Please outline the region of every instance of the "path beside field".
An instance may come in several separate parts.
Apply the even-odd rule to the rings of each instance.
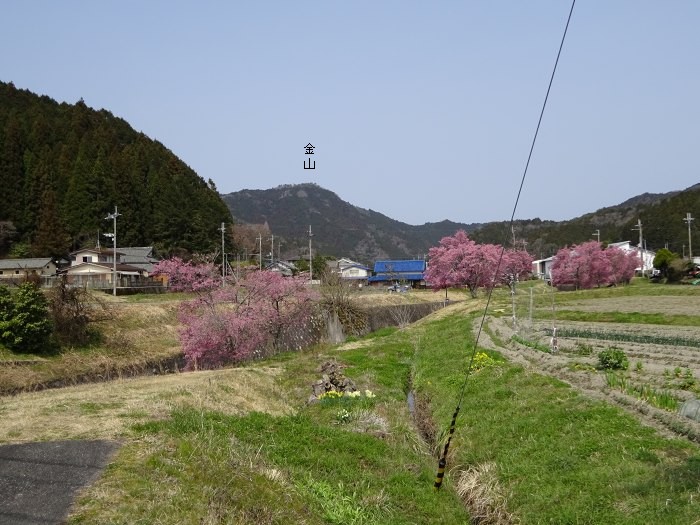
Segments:
[[[119,447],[118,442],[103,440],[91,441],[65,441],[17,444],[0,446],[0,525],[58,525],[64,523],[70,508],[79,490],[86,486],[97,478]]]

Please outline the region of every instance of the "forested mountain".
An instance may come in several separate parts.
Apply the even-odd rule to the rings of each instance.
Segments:
[[[76,248],[95,244],[99,231],[112,231],[112,222],[104,219],[117,205],[121,216],[118,220],[118,245],[154,245],[162,255],[178,251],[208,251],[217,246],[219,235],[217,230],[221,222],[231,223],[230,214],[211,181],[207,183],[163,145],[132,129],[128,123],[105,110],[93,110],[80,101],[75,104],[58,103],[50,98],[15,88],[13,84],[0,82],[0,255],[32,256],[61,256]]]
[[[246,223],[259,224],[267,223],[273,235],[284,237],[284,251],[303,250],[308,244],[308,229],[311,224],[314,250],[325,255],[350,257],[366,264],[372,264],[377,258],[420,258],[444,236],[451,235],[458,229],[473,231],[479,224],[463,224],[445,221],[417,226],[409,225],[390,218],[378,212],[354,206],[342,200],[334,193],[315,184],[285,185],[265,190],[245,190],[223,195],[223,199],[229,207],[235,219]]]
[[[682,255],[683,251],[688,249],[688,225],[683,220],[688,212],[694,217],[700,217],[700,183],[684,190],[660,194],[645,193],[629,199],[619,205],[607,207],[571,220],[558,222],[537,219],[516,221],[513,229],[517,243],[524,241],[529,252],[537,258],[543,258],[555,254],[558,249],[567,245],[577,244],[596,238],[595,232],[600,231],[600,240],[605,243],[629,240],[635,245],[639,243],[639,232],[636,228],[639,219],[642,224],[642,232],[645,244],[649,249],[657,250],[666,246],[671,250]],[[480,242],[503,242],[514,237],[506,223],[493,223],[485,224],[473,237]],[[694,240],[700,228],[693,220],[691,224],[691,235]],[[698,243],[694,252],[700,253],[700,237]]]
[[[516,221],[512,230],[506,222],[463,224],[449,221],[413,226],[389,218],[375,211],[362,209],[345,202],[334,193],[313,184],[283,185],[269,190],[244,190],[222,196],[234,217],[244,223],[268,224],[271,232],[284,238],[285,251],[295,247],[302,249],[308,245],[308,225],[312,226],[314,245],[320,253],[338,256],[348,256],[368,264],[379,258],[421,257],[444,236],[453,234],[459,229],[465,229],[476,241],[511,245],[514,237],[518,247],[524,246],[536,258],[552,256],[561,247],[591,240],[599,229],[601,242],[631,241],[637,245],[639,232],[633,230],[639,218],[642,222],[643,235],[648,248],[656,250],[665,246],[681,254],[688,239],[687,226],[683,219],[688,211],[700,221],[700,184],[684,190],[663,194],[646,193],[629,199],[618,205],[604,208],[571,220],[559,222],[536,219]],[[697,238],[695,252],[700,253],[700,238]],[[696,235],[700,226],[693,222],[692,230]]]
[[[443,237],[463,228],[479,242],[526,244],[527,250],[537,258],[554,254],[559,247],[590,240],[599,229],[601,241],[638,240],[637,219],[642,221],[645,242],[651,250],[666,246],[681,254],[688,240],[687,224],[683,220],[688,212],[699,219],[690,226],[694,236],[700,227],[700,185],[667,194],[641,194],[622,203],[568,221],[558,222],[537,219],[517,221],[512,230],[505,223],[465,224],[446,221],[415,226],[396,221],[380,213],[354,206],[315,184],[287,185],[268,190],[244,190],[219,197],[212,180],[206,182],[161,144],[132,129],[128,123],[107,111],[90,109],[81,101],[71,105],[15,88],[13,84],[0,82],[0,256],[61,256],[76,248],[94,245],[99,231],[110,232],[113,224],[104,217],[119,207],[118,233],[119,245],[154,245],[161,255],[185,252],[206,252],[216,250],[221,238],[217,230],[221,222],[230,223],[233,215],[239,222],[269,225],[269,231],[284,242],[284,251],[302,250],[308,246],[308,228],[311,224],[315,249],[322,254],[351,257],[368,265],[380,257],[404,258],[421,257]],[[700,254],[700,239],[696,239],[695,252]]]

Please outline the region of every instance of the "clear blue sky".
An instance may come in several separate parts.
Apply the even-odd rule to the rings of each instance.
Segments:
[[[319,1],[315,2],[135,1],[6,1],[2,2],[0,79],[71,104],[82,98],[90,107],[107,109],[166,146],[203,177],[213,179],[222,193],[314,181],[354,204],[414,224],[449,219],[468,223],[509,218],[569,7],[569,1]],[[700,1],[578,0],[516,218],[563,220],[621,202],[640,193],[679,190],[700,182],[699,105]],[[316,145],[316,170],[303,170],[306,143]]]

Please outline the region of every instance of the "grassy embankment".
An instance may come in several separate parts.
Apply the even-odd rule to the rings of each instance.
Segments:
[[[177,359],[181,352],[177,338],[176,328],[177,322],[176,315],[177,301],[182,298],[182,294],[170,294],[166,296],[135,296],[114,298],[100,295],[100,300],[104,302],[108,319],[96,323],[94,327],[96,334],[92,343],[84,347],[64,348],[61,352],[47,355],[21,354],[12,352],[0,345],[0,394],[34,390],[48,385],[59,386],[74,384],[87,381],[97,381],[157,371],[162,363]]]
[[[102,481],[83,499],[74,523],[193,523],[198,522],[319,523],[464,523],[467,517],[455,494],[455,470],[440,493],[432,490],[435,443],[425,443],[417,436],[405,405],[409,380],[433,419],[437,445],[447,425],[462,381],[466,355],[471,341],[468,316],[456,315],[415,325],[406,331],[386,331],[359,343],[287,356],[273,362],[284,369],[277,380],[294,414],[280,416],[263,413],[228,415],[202,407],[176,408],[168,418],[137,424],[129,433],[128,443]],[[498,364],[475,373],[468,384],[449,465],[452,469],[493,464],[499,487],[493,489],[495,505],[503,505],[524,523],[617,523],[621,524],[690,523],[700,518],[699,498],[700,456],[696,447],[682,440],[661,438],[635,418],[607,404],[586,399],[561,382],[515,367],[491,353]],[[316,367],[330,356],[349,366],[345,373],[378,397],[304,405],[311,382],[319,376]],[[430,422],[420,425],[430,435]]]
[[[503,505],[524,523],[552,523],[689,524],[700,518],[700,455],[696,447],[682,440],[662,438],[619,409],[582,397],[562,382],[523,370],[490,353],[498,363],[473,374],[469,380],[448,467],[453,469],[441,493],[431,489],[436,466],[434,454],[454,409],[471,345],[470,317],[462,313],[444,317],[445,311],[403,330],[386,330],[350,344],[287,355],[260,364],[255,368],[108,383],[134,397],[92,398],[102,385],[62,389],[61,411],[85,422],[80,437],[121,437],[126,443],[102,479],[83,498],[71,523],[466,523],[467,515],[455,492],[457,470],[479,465],[493,465],[490,484],[495,505]],[[377,397],[333,400],[306,406],[311,383],[320,376],[317,367],[331,357],[349,366],[345,371],[362,389],[369,388]],[[47,418],[38,430],[18,429],[4,440],[23,440],[36,431],[40,437],[51,429],[55,391],[19,395],[1,405],[2,416],[13,418],[29,405]],[[409,385],[417,392],[422,419],[420,427],[429,442],[421,440],[409,416],[405,398]],[[117,421],[108,432],[96,422]],[[139,380],[154,386],[126,388]],[[76,430],[67,429],[60,435],[73,438]],[[172,382],[181,379],[196,381],[196,385]],[[239,399],[245,394],[251,399],[244,405]]]

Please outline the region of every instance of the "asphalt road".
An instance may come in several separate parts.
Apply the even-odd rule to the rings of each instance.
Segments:
[[[96,480],[119,447],[119,443],[112,441],[97,440],[93,441],[67,441],[32,443],[0,446],[0,525],[60,525],[64,522],[79,490]]]

